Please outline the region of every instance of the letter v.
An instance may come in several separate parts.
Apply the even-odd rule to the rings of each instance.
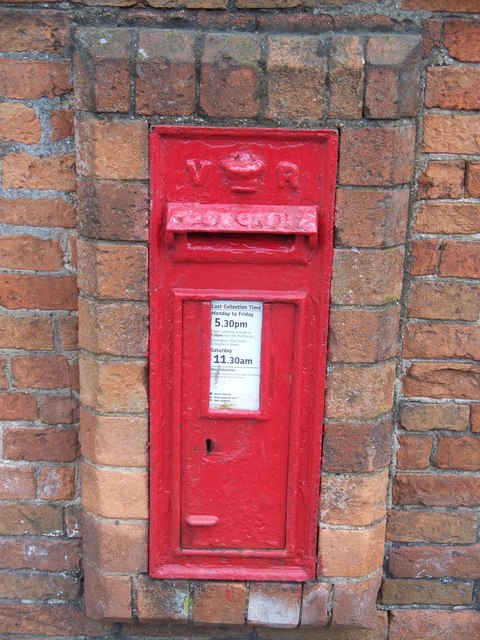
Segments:
[[[210,161],[197,161],[193,159],[189,159],[186,164],[188,172],[193,181],[196,186],[203,186],[205,183],[210,169],[211,163]]]

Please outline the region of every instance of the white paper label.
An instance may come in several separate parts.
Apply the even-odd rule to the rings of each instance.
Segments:
[[[263,311],[263,303],[258,301],[215,300],[211,301],[211,335],[210,396],[209,409],[226,410],[232,409],[241,410],[258,410],[260,403],[260,386],[261,342]]]

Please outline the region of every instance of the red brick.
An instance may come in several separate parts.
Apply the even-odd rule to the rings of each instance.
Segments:
[[[457,199],[462,197],[465,168],[465,163],[460,160],[458,161],[430,161],[418,179],[418,198],[433,199]]]
[[[315,33],[319,33],[333,28],[333,19],[331,15],[319,15],[310,13],[270,12],[260,12],[255,14],[258,31],[273,32]],[[207,17],[212,20],[210,11]]]
[[[442,20],[429,17],[422,22],[423,50],[423,56],[426,60],[433,51],[437,51],[441,44],[442,40],[443,23]]]
[[[397,452],[397,469],[411,469],[409,470],[428,468],[430,465],[430,458],[432,450],[433,437],[431,436],[398,435],[397,437],[399,448]]]
[[[58,396],[44,396],[39,399],[39,417],[42,422],[48,424],[72,424],[78,421],[78,400],[72,397]]]
[[[447,544],[467,544],[476,542],[477,533],[478,517],[477,513],[422,510],[417,509],[405,511],[392,508],[388,513],[386,539],[391,541],[404,542],[425,542]]]
[[[334,588],[332,628],[339,626],[361,628],[372,628],[375,619],[377,595],[381,585],[381,574],[377,573],[365,580],[355,583],[343,583],[335,584]]]
[[[323,476],[322,481],[320,503],[320,519],[322,523],[334,525],[365,526],[385,516],[386,510],[386,493],[389,473],[385,471],[371,476]]]
[[[397,350],[400,310],[397,305],[379,310],[354,310],[338,308],[331,309],[330,318],[329,345],[329,359],[334,362],[377,362],[394,356]]]
[[[131,31],[124,29],[104,28],[82,28],[77,33],[77,45],[75,54],[75,96],[77,109],[86,111],[111,112],[124,113],[128,112],[130,103],[130,61]]]
[[[39,497],[46,500],[70,500],[74,498],[75,492],[75,469],[71,467],[53,466],[51,467],[45,466],[40,469],[38,481],[39,487]]]
[[[68,154],[53,156],[38,157],[23,153],[14,152],[5,156],[2,163],[3,173],[3,186],[7,188],[19,188],[45,190],[61,190],[69,192],[74,191],[75,185],[74,167],[75,163],[74,154]]]
[[[355,251],[344,249],[336,249],[334,256],[331,299],[333,304],[344,305],[382,305],[399,300],[401,295],[404,253],[403,247],[394,247],[389,249],[377,250],[361,250]]]
[[[301,623],[302,626],[311,626],[315,627],[326,626],[329,622],[330,614],[329,614],[332,585],[326,583],[316,582],[304,583],[302,600]]]
[[[85,355],[80,360],[81,399],[84,404],[99,411],[112,412],[126,412],[141,413],[147,411],[147,393],[146,389],[147,383],[146,368],[144,362],[137,362],[99,361]]]
[[[137,113],[184,116],[192,114],[195,110],[195,55],[194,51],[195,33],[176,30],[141,31],[138,43],[137,62],[136,107]]]
[[[409,431],[425,431],[439,429],[439,430],[462,431],[467,429],[469,421],[469,407],[465,405],[444,403],[438,404],[431,404],[416,402],[412,403],[403,403],[400,408],[400,426]]]
[[[477,578],[480,572],[480,545],[461,546],[460,545],[450,546],[441,545],[437,546],[404,546],[392,547],[390,553],[389,568],[393,576],[404,578],[421,578],[428,577],[441,578],[445,577],[454,578]]]
[[[146,471],[135,471],[98,468],[84,462],[82,470],[83,504],[86,510],[98,516],[107,518],[148,519],[148,475]]]
[[[73,135],[74,117],[74,111],[70,109],[52,110],[51,119],[51,141],[55,141],[62,140]]]
[[[62,349],[68,351],[76,350],[78,347],[78,325],[76,316],[63,316],[58,319],[58,325],[61,344]]]
[[[297,584],[266,582],[250,582],[247,620],[249,624],[281,628],[295,628],[299,623],[301,596],[301,585]]]
[[[68,387],[70,382],[69,365],[65,356],[55,355],[48,356],[36,355],[32,356],[15,356],[12,360],[12,372],[17,388],[31,388],[52,389],[60,387]]]
[[[355,473],[370,472],[386,466],[390,460],[392,446],[391,429],[391,419],[382,419],[369,424],[360,423],[356,424],[341,422],[328,422],[325,426],[323,441],[323,450],[322,471],[332,473]]]
[[[46,575],[40,574],[5,573],[3,571],[0,575],[0,597],[7,599],[34,599],[41,600],[45,599],[70,600],[75,600],[79,597],[80,586],[79,579],[72,576],[49,574]]]
[[[3,421],[18,420],[35,420],[38,415],[37,407],[35,397],[32,395],[24,393],[5,393],[0,395],[0,414]]]
[[[111,636],[116,628],[113,624],[95,622],[86,618],[84,613],[78,606],[59,604],[1,604],[0,609],[0,627],[4,633],[36,635],[35,637],[46,635],[53,636],[64,633],[67,628],[69,634],[87,636]]]
[[[194,583],[193,600],[193,624],[229,624],[243,625],[245,621],[245,612],[247,596],[247,587],[246,583],[238,582],[205,582]]]
[[[474,154],[480,153],[480,115],[472,114],[456,114],[452,115],[436,114],[427,114],[424,119],[424,134],[423,151],[427,153]]]
[[[0,59],[0,94],[8,98],[27,99],[34,99],[43,97],[52,98],[69,92],[71,88],[69,77],[69,64],[64,62],[55,62],[8,59]]]
[[[434,11],[463,12],[470,12],[477,13],[478,9],[477,0],[458,0],[453,7],[449,0],[403,0],[402,6],[407,9],[422,9]]]
[[[438,359],[451,358],[480,359],[480,326],[460,323],[416,323],[407,325],[404,341],[404,358],[429,358]]]
[[[325,576],[358,577],[363,577],[380,568],[383,560],[383,555],[385,523],[381,522],[372,527],[364,529],[319,529],[319,538],[320,575]]]
[[[75,504],[71,505],[66,505],[64,508],[64,527],[66,535],[71,538],[81,538],[82,534],[83,510],[81,506],[82,505]]]
[[[407,605],[411,604],[430,605],[467,605],[471,604],[472,598],[472,582],[445,582],[441,580],[409,580],[387,579],[383,582],[381,593],[381,602],[385,605]]]
[[[414,231],[417,233],[442,233],[449,234],[476,233],[480,232],[480,205],[471,203],[458,203],[430,203],[421,205],[416,220]]]
[[[4,455],[5,459],[19,460],[61,462],[73,462],[78,456],[78,429],[48,428],[4,428]]]
[[[393,490],[393,499],[397,504],[408,505],[442,506],[451,507],[472,507],[480,505],[480,478],[472,476],[462,476],[450,474],[398,474],[394,481]]]
[[[450,469],[457,469],[463,471],[476,471],[480,470],[480,438],[473,436],[439,436],[438,439],[437,451],[435,463],[439,468]]]
[[[147,296],[147,247],[140,245],[130,244],[118,245],[80,241],[79,246],[79,286],[82,291],[90,295],[102,298],[107,298],[131,300],[145,300]]]
[[[315,36],[294,36],[281,35],[268,37],[267,72],[267,98],[266,117],[273,119],[291,118],[298,122],[322,119],[324,108],[325,77],[326,69],[326,43]],[[291,77],[295,77],[295,83],[291,82]]]
[[[61,12],[42,9],[42,11],[30,14],[22,10],[7,9],[2,11],[1,17],[2,27],[0,34],[0,52],[15,52],[32,51],[46,53],[62,52],[68,42],[68,16]]]
[[[471,427],[473,432],[475,433],[479,433],[480,431],[480,405],[476,404],[472,404],[471,407]]]
[[[35,236],[26,235],[24,236],[17,235],[15,236],[2,236],[0,239],[0,244],[1,264],[3,268],[46,271],[51,270],[60,270],[63,266],[63,253],[58,239],[42,239]]]
[[[420,240],[413,240],[411,248],[411,264],[410,271],[411,275],[431,275],[436,273],[439,254],[440,241],[436,239],[422,239]]]
[[[3,389],[8,389],[9,386],[9,382],[6,373],[6,368],[7,362],[5,358],[0,358],[0,388]]]
[[[189,604],[190,598],[188,581],[174,580],[164,580],[160,581],[150,579],[147,575],[142,575],[137,578],[137,600],[138,618],[140,622],[158,621],[163,623],[182,622],[188,622]]]
[[[105,572],[134,573],[143,573],[147,572],[148,546],[148,528],[145,523],[131,523],[127,521],[111,520],[94,518],[88,514],[84,514],[83,530],[83,541],[85,558],[92,565]]]
[[[471,197],[480,198],[480,163],[474,162],[467,162],[467,169],[465,189],[465,193],[466,197]]]
[[[247,34],[207,34],[202,58],[200,96],[200,106],[207,116],[218,117],[242,118],[257,117],[260,106],[259,98],[260,86],[260,41],[258,37]]]
[[[18,103],[0,103],[0,141],[13,142],[18,142],[26,144],[40,143],[41,129],[41,124],[35,113],[34,109]]]
[[[480,635],[480,616],[478,612],[467,610],[450,611],[421,609],[417,610],[404,609],[391,611],[390,640],[412,640],[412,638],[422,638],[422,640],[440,640],[439,630],[441,630],[441,640],[449,640],[472,639]],[[477,0],[469,0],[475,3]]]
[[[421,41],[420,36],[394,35],[369,37],[366,50],[367,71],[365,99],[365,113],[368,118],[386,118],[397,119],[403,117],[415,116],[418,110],[418,103],[420,72],[419,66],[421,54]]]
[[[147,185],[135,182],[95,181],[80,178],[77,182],[77,205],[78,229],[81,234],[94,238],[111,240],[146,241],[148,237],[148,226],[149,204]]]
[[[444,282],[437,282],[426,281],[422,282],[414,282],[412,286],[408,304],[408,317],[429,319],[448,320],[458,320],[477,321],[480,310],[480,295],[476,295],[476,286],[467,284]]]
[[[418,362],[412,364],[403,380],[403,391],[405,396],[414,396],[438,398],[455,398],[476,400],[480,395],[480,364],[446,363],[430,363]]]
[[[52,323],[50,318],[38,317],[19,317],[0,315],[0,348],[5,349],[46,350],[50,350],[54,348],[54,339]]]
[[[367,419],[376,417],[391,410],[395,373],[395,368],[392,362],[382,363],[382,364],[365,367],[358,367],[343,365],[336,365],[328,376],[327,383],[326,406],[326,414],[327,418],[352,419]]]
[[[450,56],[458,60],[465,62],[480,62],[480,22],[471,20],[446,20],[444,26],[444,44],[447,49]],[[475,0],[470,0],[475,4]]]
[[[52,199],[38,199],[32,200],[25,198],[12,199],[0,198],[0,221],[7,224],[19,225],[57,227],[64,227],[71,228],[75,227],[75,212],[72,204],[60,198]]]
[[[78,571],[80,567],[80,541],[71,540],[36,538],[13,537],[0,540],[0,569],[31,569],[41,571]]]
[[[131,585],[131,576],[106,575],[96,570],[88,563],[85,563],[84,571],[85,589],[85,615],[95,620],[108,620],[129,622],[132,618]]]
[[[480,279],[480,242],[474,242],[444,241],[443,245],[442,252],[439,268],[439,275],[445,276]]]
[[[335,236],[337,246],[364,247],[381,247],[394,245],[402,243],[405,239],[409,199],[409,190],[405,188],[397,190],[374,190],[348,189],[338,188],[336,196]],[[363,224],[357,224],[360,219]]]
[[[364,76],[364,62],[363,47],[359,37],[350,35],[333,35],[330,50],[330,60],[329,81],[330,91],[329,114],[330,118],[340,118],[359,119],[362,115],[362,107]]]
[[[61,535],[63,530],[63,511],[60,507],[46,504],[18,503],[13,503],[9,504],[0,504],[0,535],[14,536],[33,535],[37,536],[52,535],[57,536]],[[4,629],[1,622],[0,623],[0,628]]]
[[[36,491],[35,468],[28,466],[12,466],[0,465],[0,499],[5,500],[13,500],[34,499],[36,496]]]
[[[77,170],[80,175],[105,179],[126,180],[144,179],[148,178],[148,123],[138,120],[116,120],[112,121],[87,119],[78,121],[76,134],[77,144]]]
[[[146,467],[148,462],[148,425],[145,418],[130,416],[99,416],[84,409],[81,413],[81,432],[82,452],[83,456],[92,462],[102,465],[137,467]],[[125,441],[129,443],[128,449],[124,445]]]
[[[480,108],[480,94],[478,90],[478,85],[480,81],[480,69],[467,66],[452,66],[450,67],[436,67],[428,69],[426,86],[425,105],[428,108],[432,108],[474,110]]]
[[[339,183],[345,185],[390,186],[409,182],[413,174],[414,147],[415,141],[415,130],[411,125],[394,127],[371,127],[362,129],[344,128],[341,135],[340,150]]]

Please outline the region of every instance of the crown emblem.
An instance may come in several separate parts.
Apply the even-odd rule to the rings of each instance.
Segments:
[[[257,191],[258,182],[266,167],[265,163],[260,156],[248,151],[238,151],[226,157],[221,163],[221,167],[225,170],[230,186],[231,191],[248,193]]]

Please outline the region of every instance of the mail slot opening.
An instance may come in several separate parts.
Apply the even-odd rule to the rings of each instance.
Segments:
[[[188,247],[195,250],[202,250],[238,252],[248,251],[253,253],[259,251],[288,253],[294,251],[297,237],[293,234],[278,235],[272,234],[265,234],[254,236],[243,233],[231,233],[215,234],[200,232],[202,233],[187,233],[187,241]],[[306,239],[302,236],[303,244]]]

